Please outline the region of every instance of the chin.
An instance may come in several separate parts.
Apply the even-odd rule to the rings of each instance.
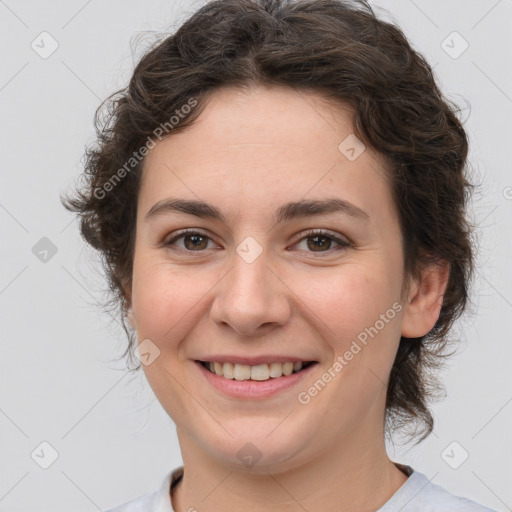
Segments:
[[[242,471],[255,474],[278,473],[294,468],[307,460],[306,452],[311,445],[308,440],[315,440],[314,434],[309,435],[294,423],[291,417],[283,421],[284,416],[277,418],[271,417],[263,418],[259,421],[253,418],[248,418],[244,421],[240,418],[231,421],[226,427],[231,436],[219,426],[215,430],[217,436],[201,440],[204,451],[217,461],[222,461],[233,470]],[[313,451],[309,458],[314,457]],[[202,437],[201,433],[197,434]]]

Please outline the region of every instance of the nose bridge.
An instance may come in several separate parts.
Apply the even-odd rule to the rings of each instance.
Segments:
[[[230,261],[231,269],[220,284],[211,309],[211,314],[214,321],[228,324],[239,333],[250,334],[262,326],[268,326],[272,324],[282,324],[286,322],[289,314],[289,307],[284,286],[274,274],[268,254],[255,239],[248,237],[237,248]]]

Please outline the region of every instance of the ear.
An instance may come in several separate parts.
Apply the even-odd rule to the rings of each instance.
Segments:
[[[449,277],[449,263],[442,261],[435,264],[430,265],[424,268],[422,272],[419,280],[414,280],[411,284],[407,299],[404,304],[404,312],[402,320],[402,336],[406,338],[417,338],[425,335],[433,328],[439,317],[447,284]]]

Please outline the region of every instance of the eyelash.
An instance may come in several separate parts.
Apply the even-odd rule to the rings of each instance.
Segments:
[[[322,229],[312,229],[307,231],[301,239],[297,241],[295,245],[304,240],[310,238],[317,236],[322,236],[330,239],[337,243],[337,247],[328,249],[327,251],[318,251],[318,254],[329,254],[335,251],[346,249],[353,245],[348,240],[344,240]],[[193,251],[176,247],[172,247],[175,242],[181,238],[185,237],[187,235],[198,235],[207,238],[211,241],[211,238],[205,234],[193,229],[186,229],[181,231],[169,241],[164,243],[164,245],[172,250],[177,252],[190,254],[195,252],[200,253],[205,251],[206,249],[203,250]],[[315,254],[315,251],[305,251],[311,253]]]

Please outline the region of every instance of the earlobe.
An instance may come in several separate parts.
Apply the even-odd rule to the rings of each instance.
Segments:
[[[443,302],[444,294],[448,283],[449,275],[449,264],[446,262],[440,262],[435,264],[430,265],[423,270],[420,280],[413,283],[410,290],[404,309],[404,313],[402,323],[402,336],[408,338],[416,338],[424,336],[433,328],[439,317]]]

